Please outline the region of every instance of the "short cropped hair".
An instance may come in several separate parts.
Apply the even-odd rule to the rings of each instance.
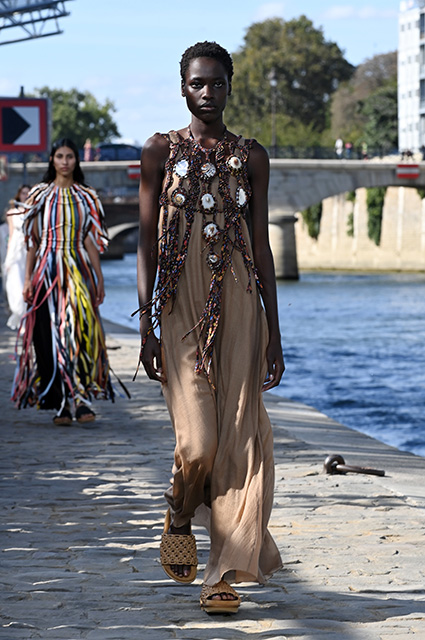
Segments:
[[[186,80],[186,74],[188,70],[190,62],[196,58],[205,57],[213,58],[221,63],[225,69],[230,83],[233,75],[233,64],[232,59],[227,50],[215,42],[203,41],[205,42],[199,42],[187,49],[183,54],[180,63],[180,71],[182,83],[184,84]]]

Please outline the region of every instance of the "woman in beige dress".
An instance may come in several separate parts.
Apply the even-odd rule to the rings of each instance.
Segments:
[[[152,136],[143,147],[141,162],[140,205],[140,230],[138,254],[138,285],[140,308],[141,360],[149,377],[162,383],[176,438],[172,485],[165,494],[169,505],[161,545],[161,564],[169,577],[184,584],[196,579],[196,545],[190,522],[205,524],[210,534],[211,545],[201,593],[201,605],[206,612],[236,612],[241,600],[229,582],[255,581],[262,583],[282,565],[279,552],[267,528],[273,501],[274,472],[271,427],[261,395],[279,384],[284,368],[279,328],[274,267],[268,237],[268,194],[269,163],[266,151],[254,140],[247,140],[228,131],[223,121],[223,113],[231,87],[233,67],[229,53],[213,41],[190,46],[181,59],[181,89],[191,115],[191,125],[180,130]]]

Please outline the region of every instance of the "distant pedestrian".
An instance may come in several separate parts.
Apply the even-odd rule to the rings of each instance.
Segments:
[[[92,144],[90,138],[87,138],[84,145],[84,161],[87,162],[91,161],[93,157],[93,153]]]
[[[36,404],[41,409],[58,411],[53,422],[58,425],[71,425],[73,409],[78,422],[90,422],[96,418],[91,406],[92,397],[114,398],[104,335],[98,307],[104,300],[104,285],[99,256],[107,246],[107,234],[102,207],[95,191],[85,185],[77,148],[71,140],[65,138],[55,143],[52,148],[48,167],[42,182],[31,190],[26,206],[24,229],[28,246],[23,296],[29,306],[18,334],[17,350],[20,351],[12,396],[19,407]]]
[[[24,216],[25,208],[18,203],[23,203],[27,200],[30,189],[29,185],[24,184],[20,186],[14,199],[11,203],[11,207],[6,214],[9,232],[6,256],[4,266],[4,272],[3,285],[5,288],[9,309],[11,313],[7,321],[7,326],[15,331],[19,325],[26,308],[26,305],[23,297],[26,257],[26,247],[23,229]]]
[[[169,504],[161,545],[161,563],[168,576],[179,583],[191,583],[197,575],[196,543],[190,525],[195,516],[209,529],[211,544],[200,601],[205,612],[236,613],[241,599],[228,582],[264,581],[282,566],[279,551],[267,528],[273,501],[274,468],[271,425],[263,404],[262,392],[278,386],[284,369],[278,318],[274,266],[268,239],[268,202],[269,159],[266,150],[256,142],[228,132],[222,116],[231,88],[233,65],[229,53],[215,42],[202,42],[186,50],[181,60],[181,90],[191,115],[190,126],[151,137],[142,149],[140,196],[140,227],[138,257],[138,285],[140,306],[141,360],[149,377],[161,383],[174,427],[176,442],[172,485],[165,494]],[[152,330],[156,323],[162,328],[160,342]]]
[[[338,137],[335,142],[335,152],[336,156],[339,160],[343,158],[344,149],[344,145],[343,140],[339,137]]]
[[[352,150],[353,146],[351,142],[350,143],[349,141],[345,143],[345,155],[346,159],[351,159],[352,154]]]

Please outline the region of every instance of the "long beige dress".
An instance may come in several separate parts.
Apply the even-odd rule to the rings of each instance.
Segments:
[[[176,131],[166,136],[171,145],[162,192],[159,237],[159,277],[156,301],[156,313],[161,325],[161,336],[167,382],[163,388],[175,433],[176,441],[172,487],[165,493],[173,512],[174,526],[182,526],[197,515],[210,530],[211,548],[203,582],[212,586],[222,578],[236,582],[257,581],[261,583],[281,566],[280,554],[267,528],[272,506],[274,483],[273,440],[270,422],[263,404],[261,388],[266,375],[265,353],[268,339],[267,324],[257,287],[248,229],[246,221],[250,192],[246,166],[251,142],[240,138],[236,142],[225,139],[212,151],[202,149],[192,138],[183,139]]]

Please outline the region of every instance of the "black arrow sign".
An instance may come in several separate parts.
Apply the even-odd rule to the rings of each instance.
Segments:
[[[2,110],[2,125],[3,137],[2,144],[13,144],[31,125],[17,113],[13,107],[4,107]]]

